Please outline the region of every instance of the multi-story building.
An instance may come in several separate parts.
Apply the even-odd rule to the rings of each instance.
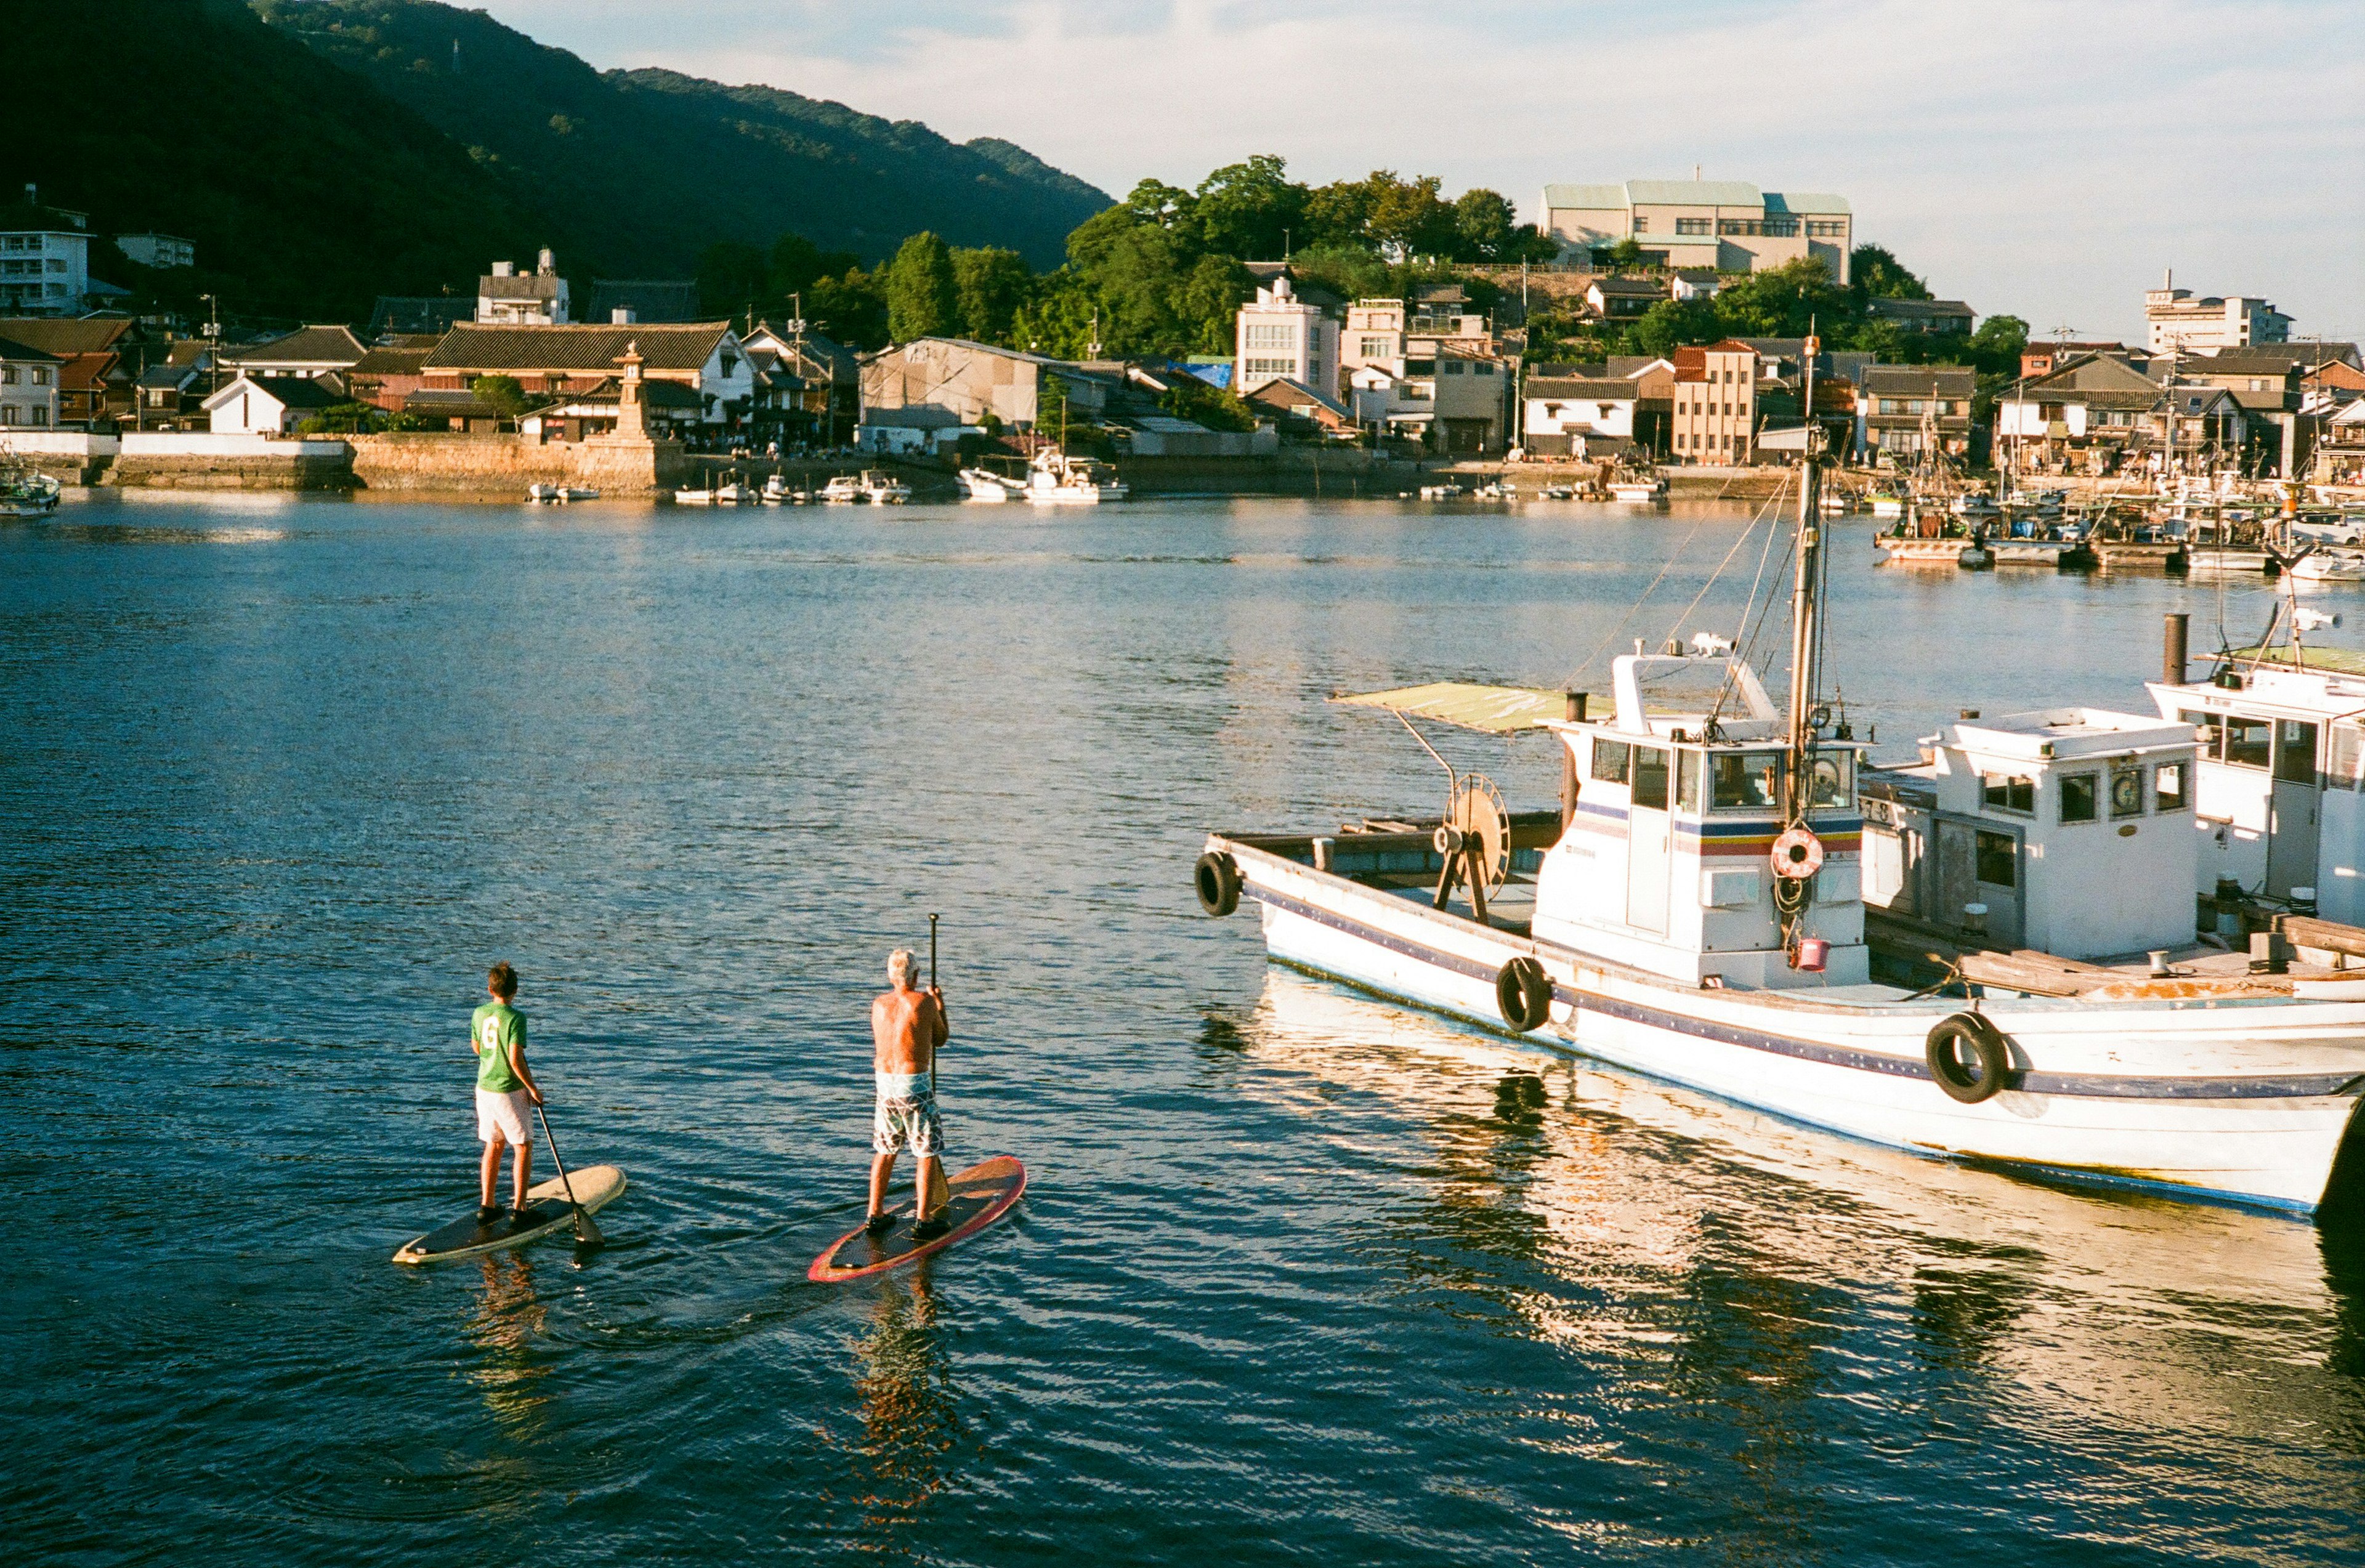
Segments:
[[[2292,320],[2262,298],[2254,297],[2194,297],[2190,290],[2174,287],[2171,271],[2161,287],[2147,291],[2145,297],[2148,348],[2155,353],[2238,349],[2288,342]]]
[[[405,408],[433,411],[488,375],[513,378],[528,397],[568,396],[611,388],[628,354],[636,354],[638,370],[653,386],[647,395],[655,407],[656,383],[666,382],[692,395],[682,422],[718,426],[733,425],[747,415],[753,394],[753,375],[739,340],[727,321],[686,324],[454,326],[425,356],[418,369],[423,384],[405,399]]]
[[[182,238],[151,232],[147,233],[117,235],[115,241],[116,248],[131,261],[153,268],[164,269],[195,266],[194,243]]]
[[[27,184],[22,205],[0,211],[0,314],[45,315],[76,315],[84,310],[89,288],[87,214],[40,206],[36,185]]]
[[[1656,264],[1755,273],[1810,256],[1823,260],[1836,282],[1847,284],[1853,242],[1852,210],[1846,198],[1832,194],[1765,192],[1745,182],[1638,180],[1608,185],[1546,185],[1540,231],[1557,236],[1572,251],[1607,250],[1630,238]]]
[[[1678,462],[1741,465],[1753,461],[1757,419],[1757,352],[1739,340],[1727,339],[1703,347],[1676,349],[1670,412],[1670,454]]]
[[[1866,301],[1868,314],[1875,319],[1887,321],[1907,333],[1935,335],[1968,335],[1973,330],[1977,313],[1966,303],[1959,300],[1929,300],[1876,297]]]
[[[1873,452],[1888,452],[1895,461],[1907,461],[1931,448],[1932,442],[1946,455],[1963,456],[1970,453],[1972,400],[1976,392],[1977,374],[1971,367],[1939,365],[1872,365],[1865,371],[1858,393],[1866,445]]]
[[[0,429],[46,429],[58,425],[59,362],[57,357],[31,346],[0,337]]]
[[[516,325],[554,325],[570,322],[568,285],[555,271],[554,252],[548,247],[540,251],[535,273],[521,275],[510,261],[492,262],[490,272],[479,278],[475,320],[480,324]]]
[[[1232,389],[1244,396],[1267,380],[1290,379],[1335,398],[1339,386],[1339,325],[1317,306],[1298,299],[1292,280],[1284,274],[1258,287],[1254,299],[1239,307],[1236,318],[1236,370]]]
[[[1347,308],[1345,325],[1340,336],[1339,357],[1343,375],[1351,378],[1356,371],[1376,367],[1401,377],[1407,354],[1407,306],[1403,298],[1361,298]]]

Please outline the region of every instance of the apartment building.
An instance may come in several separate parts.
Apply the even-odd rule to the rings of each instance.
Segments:
[[[0,427],[46,429],[58,424],[58,388],[60,364],[58,358],[37,348],[0,337]]]
[[[513,262],[492,262],[488,274],[480,276],[474,320],[480,325],[562,325],[570,323],[570,300],[567,281],[556,274],[554,252],[546,247],[540,251],[534,274],[519,274]]]
[[[2171,270],[2161,287],[2147,291],[2145,297],[2148,348],[2153,353],[2205,353],[2288,342],[2292,320],[2261,297],[2196,297],[2189,290],[2174,287]]]
[[[1689,181],[1632,180],[1608,185],[1551,184],[1544,186],[1540,230],[1557,236],[1571,252],[1592,252],[1631,239],[1658,265],[1735,272],[1766,271],[1809,256],[1822,259],[1838,283],[1848,284],[1853,235],[1852,207],[1844,197],[1829,193],[1769,193],[1745,182],[1695,179]]]
[[[80,315],[89,292],[87,214],[40,206],[37,185],[27,184],[22,205],[0,211],[0,315]]]
[[[1233,390],[1244,396],[1268,380],[1289,379],[1335,398],[1339,386],[1339,326],[1317,306],[1298,299],[1291,278],[1283,274],[1258,287],[1254,299],[1239,307],[1236,319],[1236,367]]]
[[[1863,374],[1858,400],[1868,450],[1889,453],[1895,460],[1908,460],[1928,449],[1933,438],[1939,450],[1953,457],[1968,455],[1972,431],[1972,401],[1976,389],[1977,373],[1969,367],[1939,365],[1873,365]]]
[[[1758,420],[1757,352],[1743,342],[1728,339],[1706,346],[1678,349],[1674,355],[1675,371],[1670,410],[1670,449],[1676,462],[1737,465],[1753,462]]]

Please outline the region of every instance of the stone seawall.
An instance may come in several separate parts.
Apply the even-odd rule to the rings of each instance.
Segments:
[[[117,457],[102,481],[113,487],[212,490],[346,490],[353,486],[353,472],[348,456],[314,454],[207,454],[185,453],[147,454],[126,453]]]
[[[528,486],[543,483],[599,488],[605,496],[622,497],[656,494],[679,484],[689,469],[681,444],[674,442],[636,442],[594,439],[576,443],[531,442],[514,435],[405,432],[353,437],[353,474],[356,483],[370,490],[487,494],[521,498]]]

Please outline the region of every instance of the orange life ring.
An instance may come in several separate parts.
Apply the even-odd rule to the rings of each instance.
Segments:
[[[1800,880],[1812,876],[1820,869],[1824,858],[1824,848],[1819,838],[1802,824],[1786,830],[1775,840],[1772,849],[1772,868],[1775,875],[1787,879]]]

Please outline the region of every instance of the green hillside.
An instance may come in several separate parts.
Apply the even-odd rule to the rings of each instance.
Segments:
[[[15,117],[0,145],[0,193],[12,201],[26,182],[38,183],[43,202],[88,211],[99,234],[156,230],[194,241],[201,270],[145,276],[103,239],[92,244],[93,275],[128,287],[158,288],[181,304],[209,289],[240,316],[361,319],[377,292],[438,292],[446,282],[466,288],[489,256],[531,252],[548,225],[509,185],[416,115],[261,22],[236,0],[118,0],[118,4],[12,6],[5,36],[14,81],[73,85],[69,97]]]
[[[1002,245],[1047,268],[1061,259],[1067,234],[1112,198],[1008,143],[982,138],[964,147],[913,121],[891,121],[765,86],[729,86],[660,70],[600,73],[567,51],[542,45],[481,13],[420,0],[253,0],[267,23],[368,81],[440,129],[547,211],[559,233],[593,247],[601,266],[616,272],[688,275],[704,249],[721,240],[766,244],[783,230],[876,261],[914,231],[931,230],[957,245]]]

